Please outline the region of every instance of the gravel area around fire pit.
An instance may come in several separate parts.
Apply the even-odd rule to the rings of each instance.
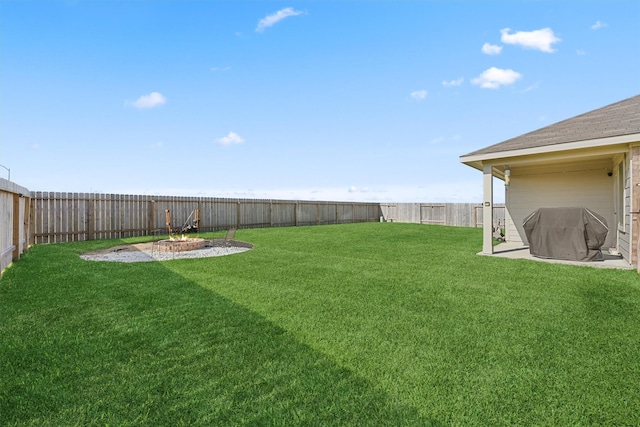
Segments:
[[[79,256],[83,259],[90,261],[99,261],[122,262],[128,263],[137,262],[164,261],[179,259],[200,258],[223,256],[235,254],[250,250],[253,246],[249,243],[219,239],[208,241],[205,248],[185,251],[162,251],[158,249],[157,242],[117,246],[103,250],[84,253]]]

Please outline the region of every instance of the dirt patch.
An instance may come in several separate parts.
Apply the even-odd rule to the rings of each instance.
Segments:
[[[169,260],[191,258],[200,258],[230,255],[244,252],[253,248],[253,245],[249,243],[226,239],[213,239],[205,241],[205,248],[188,251],[161,251],[158,247],[158,242],[150,242],[134,244],[120,245],[100,250],[92,251],[81,254],[80,257],[88,261],[134,262],[164,261]]]

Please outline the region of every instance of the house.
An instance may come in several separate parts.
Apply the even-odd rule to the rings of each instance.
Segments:
[[[603,249],[617,250],[630,265],[638,265],[638,244],[640,233],[640,95],[632,97],[470,153],[460,157],[461,162],[483,172],[483,254],[493,254],[492,234],[494,189],[493,177],[505,180],[505,238],[509,242],[528,244],[522,223],[528,215],[540,207],[559,207],[564,206],[585,207],[605,217],[610,228]]]

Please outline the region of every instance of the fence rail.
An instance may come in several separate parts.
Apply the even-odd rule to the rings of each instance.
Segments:
[[[199,213],[199,231],[208,231],[233,228],[250,228],[316,225],[379,221],[381,215],[379,203],[363,203],[271,200],[131,195],[81,193],[31,192],[32,206],[31,212],[32,228],[32,244],[132,237],[168,233],[165,211],[170,211],[172,228],[180,228],[193,221],[194,211]]]

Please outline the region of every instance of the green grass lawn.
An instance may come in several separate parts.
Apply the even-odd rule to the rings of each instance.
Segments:
[[[370,223],[311,227],[238,230],[235,238],[255,244],[252,251],[225,257],[131,264],[83,261],[78,253],[115,245],[124,241],[101,241],[35,246],[6,272],[0,282],[0,425],[319,425],[352,426],[403,425],[640,425],[640,278],[635,271],[619,271],[476,256],[481,247],[481,229],[389,223]]]

